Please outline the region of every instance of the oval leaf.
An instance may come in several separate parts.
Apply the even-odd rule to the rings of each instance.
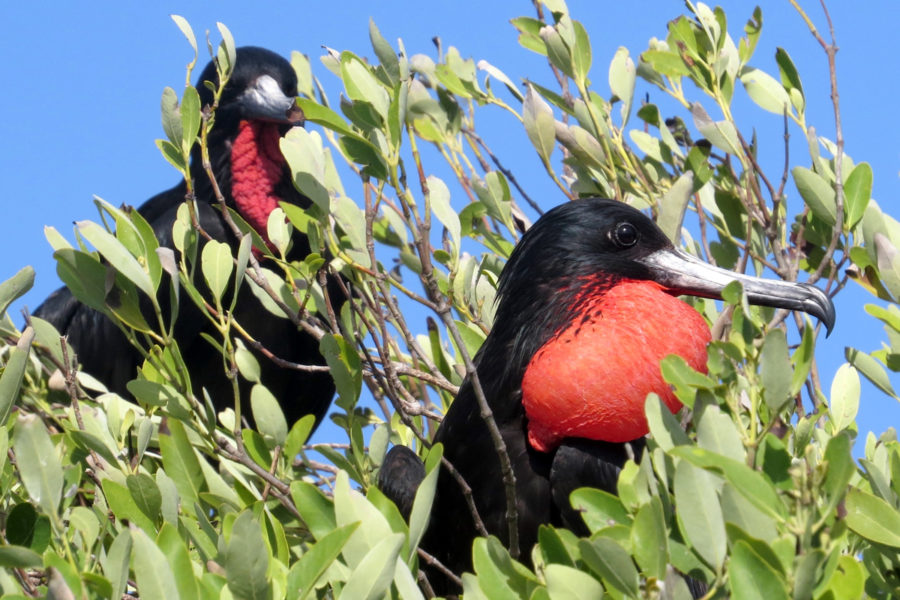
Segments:
[[[857,370],[849,364],[845,363],[839,367],[832,382],[829,407],[832,421],[836,432],[848,427],[854,422],[859,408],[860,392],[860,382]]]

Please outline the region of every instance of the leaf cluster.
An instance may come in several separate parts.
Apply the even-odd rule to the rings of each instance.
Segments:
[[[0,285],[0,365],[0,511],[2,522],[0,590],[11,596],[186,598],[427,597],[431,588],[420,567],[432,558],[418,546],[428,522],[442,452],[430,439],[491,327],[498,275],[520,233],[543,207],[533,200],[475,124],[501,111],[517,120],[561,197],[606,196],[646,209],[676,244],[718,266],[822,285],[834,296],[846,285],[860,285],[882,301],[865,309],[885,325],[886,343],[871,354],[851,348],[828,389],[813,359],[816,329],[809,320],[748,305],[738,285],[728,287],[724,304],[691,300],[714,326],[706,375],[671,356],[660,367],[686,408],[681,420],[651,394],[645,405],[652,436],[642,460],[625,464],[616,496],[589,488],[572,494],[592,534],[583,540],[562,529],[542,526],[538,544],[516,560],[496,538],[478,538],[473,545],[474,573],[457,574],[467,598],[689,598],[685,574],[709,586],[708,598],[887,598],[900,594],[900,446],[893,431],[864,438],[864,459],[853,461],[861,375],[895,398],[888,372],[900,370],[900,225],[871,199],[872,169],[847,157],[838,125],[836,142],[817,135],[805,118],[809,99],[787,50],[777,50],[773,74],[752,64],[763,23],[757,7],[734,40],[724,11],[694,2],[636,57],[621,47],[610,60],[602,89],[590,80],[600,71],[587,31],[561,0],[543,0],[533,16],[512,19],[521,47],[546,57],[551,84],[530,78],[521,87],[496,67],[440,45],[436,56],[408,53],[401,40],[392,46],[370,22],[374,60],[329,49],[320,61],[342,90],[332,102],[307,56],[293,54],[308,128],[291,130],[280,143],[297,188],[313,202],[307,210],[286,203],[268,219],[268,244],[220,199],[240,244],[235,248],[205,237],[191,200],[182,205],[172,233],[176,251],[161,247],[141,215],[97,199],[98,220],[77,222],[72,243],[52,228],[47,231],[61,277],[79,300],[114,320],[145,359],[124,399],[78,369],[77,354],[49,323],[32,317],[20,331],[5,311],[33,282],[30,267]],[[260,363],[248,349],[261,346],[233,315],[239,291],[246,286],[270,312],[316,336],[339,391],[332,418],[344,439],[310,446],[311,417],[287,424],[278,401],[259,381]],[[195,36],[184,18],[174,18],[195,51],[181,98],[169,88],[162,95],[164,139],[157,146],[193,190],[190,157],[205,157],[216,106],[202,107],[190,80],[198,52]],[[195,388],[173,335],[175,318],[184,302],[196,306],[219,334],[210,338],[233,382],[234,408],[216,414],[204,390]],[[389,444],[410,444],[425,458],[426,474],[407,522],[373,483]],[[779,173],[765,171],[751,124],[737,123],[731,105],[742,93],[791,135],[807,140],[808,156],[787,160]],[[217,100],[234,64],[234,40],[220,23],[219,74]],[[340,275],[350,298],[337,313],[331,309],[324,274]],[[301,262],[286,259],[295,234],[306,234],[313,252]],[[256,428],[244,427],[239,379],[254,383],[249,397]],[[514,507],[510,474],[499,483]]]

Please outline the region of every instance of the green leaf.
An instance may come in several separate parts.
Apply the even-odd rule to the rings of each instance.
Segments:
[[[639,593],[639,575],[627,551],[615,541],[606,537],[599,537],[592,540],[579,540],[579,546],[583,560],[590,570],[599,575],[619,591],[630,596],[637,597]]]
[[[187,171],[188,167],[186,160],[177,146],[167,140],[157,139],[155,142],[163,157],[174,167],[178,170],[183,173]]]
[[[56,449],[42,420],[33,415],[24,415],[20,414],[14,431],[12,445],[15,453],[19,475],[31,499],[49,515],[56,513],[61,497],[64,480],[62,467]]]
[[[172,14],[170,16],[186,38],[194,51],[195,61],[198,53],[198,49],[196,39],[192,29],[190,25],[186,19],[180,15]]]
[[[798,112],[802,113],[805,108],[805,100],[801,81],[798,72],[789,55],[783,48],[777,48],[775,58],[779,69],[779,73],[782,85],[789,93],[793,106]]]
[[[240,373],[244,378],[253,383],[259,383],[261,371],[259,363],[251,351],[247,349],[241,340],[237,340],[235,351],[235,361]],[[249,239],[248,236],[243,239]]]
[[[313,592],[316,583],[335,561],[340,554],[346,542],[359,525],[358,521],[336,529],[330,532],[311,547],[291,568],[287,578],[286,597],[303,600]]]
[[[196,578],[193,571],[193,565],[186,541],[182,537],[177,527],[166,522],[162,527],[156,540],[157,545],[164,554],[173,574],[181,598],[195,598],[199,596],[199,591]]]
[[[156,523],[144,514],[127,488],[110,479],[102,480],[103,493],[110,510],[121,521],[128,521],[150,534],[155,534],[157,530]]]
[[[900,512],[885,500],[856,488],[851,488],[845,500],[846,522],[848,527],[861,536],[873,542],[893,547],[900,548]]]
[[[539,35],[544,42],[546,55],[552,64],[570,78],[574,78],[574,72],[572,66],[572,59],[570,51],[559,32],[558,28],[548,26],[540,28]]]
[[[303,417],[292,425],[290,430],[285,440],[284,446],[285,456],[290,457],[294,457],[301,451],[303,444],[307,442],[310,434],[315,423],[315,416],[311,414]]]
[[[349,98],[355,102],[363,102],[372,106],[385,121],[387,119],[390,102],[390,96],[385,88],[370,71],[370,67],[353,54],[345,51],[341,55],[341,76]]]
[[[891,384],[889,376],[882,364],[870,355],[850,347],[845,347],[845,359],[871,382],[883,392],[896,399],[899,399]]]
[[[807,168],[798,166],[791,170],[798,190],[804,201],[816,217],[829,225],[834,225],[836,221],[836,204],[834,188],[819,174]]]
[[[370,17],[369,24],[369,34],[370,40],[376,55],[393,83],[400,80],[400,69],[397,54],[387,41],[381,34],[372,17]]]
[[[717,568],[722,564],[726,556],[726,537],[721,508],[717,496],[713,491],[715,487],[709,474],[685,461],[677,463],[674,478],[674,492],[678,500],[677,519],[683,536],[700,556],[711,565]]]
[[[826,448],[824,458],[827,465],[827,471],[823,489],[829,501],[823,512],[829,512],[834,509],[843,498],[849,483],[856,473],[856,469],[851,452],[851,443],[849,435],[844,431],[829,440]]]
[[[541,554],[544,564],[554,563],[563,564],[575,567],[575,560],[572,555],[574,549],[574,545],[568,547],[563,538],[563,530],[558,530],[548,525],[542,524],[538,530],[538,540]]]
[[[226,243],[210,239],[202,249],[202,269],[205,280],[215,298],[220,300],[229,283],[233,267],[233,259],[230,246]]]
[[[393,581],[394,587],[397,589],[398,597],[404,600],[426,600],[418,586],[416,581],[411,572],[410,567],[399,558],[395,559],[395,567]]]
[[[631,524],[631,519],[619,498],[605,491],[594,488],[579,488],[572,492],[570,499],[573,508],[581,513],[584,520],[591,532],[595,532],[607,527],[612,523]]]
[[[693,172],[687,171],[681,175],[659,201],[659,216],[656,222],[670,240],[677,245],[681,237],[681,229],[686,209],[693,192]]]
[[[142,600],[178,600],[180,597],[173,573],[165,556],[158,546],[147,535],[143,530],[135,529],[131,531],[133,543],[134,557],[133,566],[138,588],[140,591]]]
[[[320,341],[320,351],[328,365],[339,395],[339,405],[349,410],[356,405],[361,390],[362,376],[360,359],[354,348],[340,335],[331,334],[323,336]]]
[[[194,143],[196,142],[202,118],[201,115],[201,102],[197,90],[192,86],[187,86],[183,93],[180,109],[182,124],[182,135],[181,146],[183,155],[188,156]]]
[[[729,121],[722,121],[714,122],[703,107],[698,103],[694,103],[691,107],[691,111],[694,123],[700,133],[714,146],[723,151],[730,154],[739,154],[741,148],[736,129]]]
[[[12,545],[23,546],[40,553],[44,551],[49,544],[51,535],[49,519],[44,515],[38,515],[33,505],[26,501],[22,501],[9,511],[5,520],[7,542]],[[94,540],[85,540],[88,545]]]
[[[689,444],[690,440],[675,416],[655,393],[649,393],[645,402],[645,410],[651,435],[664,451],[668,451],[678,445]]]
[[[31,327],[27,327],[11,350],[7,361],[0,378],[0,426],[5,425],[20,390],[26,368],[31,345],[36,332]]]
[[[142,513],[155,522],[159,519],[162,502],[162,498],[158,487],[152,477],[144,473],[136,473],[138,474],[128,475],[126,479],[127,487],[135,503]]]
[[[450,203],[450,191],[444,182],[435,176],[431,175],[427,177],[427,185],[429,192],[429,199],[430,205],[435,215],[447,230],[453,243],[454,257],[453,256],[454,265],[458,258],[461,241],[461,227],[458,214],[453,209]]]
[[[635,516],[631,531],[631,546],[635,558],[645,576],[664,579],[668,560],[668,537],[662,503],[659,496],[653,496],[649,503],[641,506]]]
[[[351,598],[373,600],[384,596],[392,582],[397,558],[405,537],[402,533],[395,533],[387,536],[372,547],[354,570],[344,587],[342,595]]]
[[[317,539],[321,540],[337,527],[334,507],[332,503],[316,486],[301,480],[296,480],[291,483],[291,498],[313,535]]]
[[[854,423],[859,408],[860,392],[860,382],[857,370],[849,364],[845,363],[839,367],[832,382],[829,406],[831,418],[835,431],[839,431],[848,427]]]
[[[695,404],[695,421],[697,432],[697,442],[700,447],[716,454],[741,462],[745,460],[745,453],[740,434],[731,417],[723,413],[717,405],[704,403],[700,409]]]
[[[0,284],[0,316],[6,313],[11,303],[18,299],[32,288],[34,281],[35,273],[33,267],[27,266],[20,270],[14,275]]]
[[[166,406],[171,402],[176,400],[179,394],[174,388],[168,385],[141,379],[135,379],[127,382],[126,386],[127,390],[141,403],[151,406]]]
[[[31,549],[15,545],[5,545],[0,547],[0,567],[25,569],[38,568],[43,565],[43,561],[42,557]]]
[[[266,232],[269,240],[275,247],[281,255],[287,252],[289,243],[291,239],[291,228],[285,217],[285,211],[281,208],[277,206],[269,215],[267,221],[267,228]]]
[[[861,162],[854,167],[844,183],[845,217],[845,223],[848,229],[852,230],[862,218],[868,206],[871,194],[873,178],[872,167],[866,162]]]
[[[342,526],[351,523],[359,521],[361,525],[344,547],[343,554],[349,567],[354,568],[368,555],[369,551],[391,534],[391,529],[387,520],[376,507],[357,491],[350,489],[349,479],[345,471],[340,471],[335,482],[334,495],[334,513],[337,524]]]
[[[222,79],[229,79],[232,73],[236,62],[236,51],[235,42],[232,34],[228,28],[221,22],[215,22],[222,39],[217,52],[218,67],[222,75]]]
[[[789,367],[790,359],[786,337],[783,330],[776,328],[767,333],[760,355],[760,373],[763,386],[763,396],[766,403],[772,411],[777,412],[792,398],[791,393],[792,373]]]
[[[677,78],[690,75],[690,71],[680,56],[674,52],[656,49],[643,52],[640,57],[642,61],[651,66],[653,70],[662,75],[672,78]]]
[[[487,538],[477,538],[473,545],[473,565],[478,576],[481,589],[489,598],[515,598],[528,597],[536,582],[533,574],[526,570],[523,565],[513,560],[509,553],[496,537],[491,536]]]
[[[321,104],[313,100],[305,98],[299,98],[297,101],[299,107],[303,110],[306,121],[312,122],[332,130],[340,134],[356,138],[363,139],[359,135],[339,114],[328,107]]]
[[[554,600],[581,600],[587,598],[601,598],[606,597],[602,586],[597,580],[580,570],[562,564],[550,564],[545,567],[544,574],[546,579],[548,596]],[[538,596],[533,594],[532,598],[536,600]]]
[[[325,166],[326,160],[321,138],[318,132],[311,132],[299,127],[294,127],[280,140],[280,149],[291,170],[294,184],[307,197],[325,214],[330,213],[330,196],[325,184]],[[337,115],[322,107],[315,109],[318,105],[307,108],[311,101],[302,99],[298,102],[304,110],[306,118],[347,135],[356,136]],[[312,118],[311,114],[318,118]]]
[[[630,115],[634,92],[636,77],[636,71],[634,63],[626,47],[619,47],[616,52],[611,62],[609,70],[609,84],[612,92],[623,104],[621,108],[622,128],[624,129]]]
[[[288,432],[287,424],[280,403],[264,385],[256,383],[251,390],[251,406],[254,420],[260,433],[271,438],[277,446],[283,446]]]
[[[167,422],[169,430],[168,435],[160,431],[159,444],[164,468],[169,477],[174,481],[183,502],[192,504],[198,500],[199,493],[206,488],[203,473],[197,456],[189,441],[184,426],[178,421],[170,418]]]
[[[239,515],[232,525],[231,534],[224,562],[228,587],[235,599],[262,600],[268,598],[270,585],[267,574],[270,556],[259,523],[249,509]]]
[[[789,95],[784,86],[770,75],[762,70],[750,67],[744,67],[741,72],[740,79],[751,99],[759,106],[765,110],[782,116],[786,112],[790,112],[791,101]]]
[[[555,129],[553,113],[550,107],[529,84],[523,104],[522,113],[523,123],[527,134],[542,160],[546,164],[554,149],[555,143]]]
[[[791,397],[795,397],[802,389],[810,372],[813,358],[814,338],[814,328],[807,319],[803,332],[801,342],[791,358],[793,366],[793,373],[791,381],[790,392]]]
[[[510,78],[502,71],[493,65],[482,59],[477,64],[477,68],[488,73],[488,75],[496,79],[504,84],[509,92],[520,102],[524,101],[524,97]]]
[[[440,468],[443,446],[438,443],[430,449],[426,466],[426,475],[416,491],[409,519],[409,538],[410,554],[407,558],[411,560],[416,554],[416,548],[424,535],[430,519]]]
[[[697,467],[721,473],[740,493],[757,507],[773,517],[780,518],[786,514],[784,503],[779,497],[775,488],[764,474],[749,467],[745,463],[710,452],[702,448],[687,446],[680,446],[673,449],[669,454],[682,458]]]
[[[163,129],[171,146],[180,146],[183,138],[182,133],[182,124],[178,106],[178,98],[174,89],[168,86],[164,88],[161,101],[161,113]],[[183,159],[182,155],[178,154],[179,159]],[[162,142],[162,139],[156,142]]]
[[[789,598],[786,585],[782,576],[757,554],[753,550],[745,541],[738,541],[733,548],[729,569],[729,583],[733,599],[738,600],[776,600]]]
[[[587,78],[592,62],[592,52],[589,37],[583,25],[577,21],[572,22],[574,33],[574,44],[571,50],[573,69],[576,81],[581,82],[585,88],[589,83]],[[631,67],[632,73],[634,70],[634,66],[632,62]]]
[[[752,532],[753,536],[770,544],[777,538],[777,531],[775,521],[770,515],[763,512],[755,506],[740,493],[736,489],[733,485],[726,481],[722,486],[720,497],[723,516],[726,523],[726,530],[729,534],[729,538],[734,541],[733,528],[738,528],[745,532]]]
[[[121,598],[127,585],[133,543],[131,534],[129,530],[122,530],[112,542],[106,554],[105,561],[102,561],[104,574],[108,577],[113,589],[113,593],[110,598]]]
[[[80,234],[97,249],[100,253],[115,269],[149,296],[155,297],[155,293],[149,273],[138,261],[135,257],[131,255],[122,243],[98,224],[90,221],[78,221],[76,226]]]

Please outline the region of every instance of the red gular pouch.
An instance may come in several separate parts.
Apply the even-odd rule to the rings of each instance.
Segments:
[[[668,293],[657,282],[625,280],[603,292],[578,300],[585,305],[578,310],[578,316],[538,350],[529,362],[522,381],[523,403],[528,420],[528,440],[532,447],[543,452],[552,451],[564,438],[571,437],[622,443],[642,437],[649,431],[644,410],[646,394],[655,392],[674,414],[682,406],[662,376],[659,363],[667,355],[678,354],[695,370],[706,373],[707,348],[712,335],[705,320],[694,308]]]
[[[256,120],[252,121],[243,120],[239,125],[239,132],[232,146],[231,154],[232,192],[237,209],[245,220],[269,243],[267,232],[267,224],[270,213],[277,207],[280,199],[275,192],[275,187],[281,180],[285,162],[279,146],[280,135],[279,124]]]

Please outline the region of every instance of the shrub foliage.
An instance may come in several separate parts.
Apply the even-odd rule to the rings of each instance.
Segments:
[[[285,205],[268,220],[269,247],[247,233],[236,256],[224,245],[209,242],[199,254],[190,201],[183,204],[174,232],[178,253],[161,250],[140,215],[97,199],[98,221],[79,221],[72,239],[48,228],[60,275],[79,299],[115,318],[146,359],[124,399],[76,368],[78,356],[49,324],[33,317],[20,330],[5,309],[32,285],[28,266],[0,287],[2,334],[0,392],[1,590],[11,597],[195,598],[426,597],[417,566],[441,451],[428,442],[490,328],[498,274],[521,232],[541,210],[501,158],[503,142],[481,136],[476,123],[506,112],[522,125],[561,200],[593,195],[616,198],[650,212],[665,232],[689,252],[726,268],[824,286],[832,295],[858,284],[882,301],[865,309],[886,328],[883,348],[873,353],[851,348],[834,376],[818,372],[813,353],[818,328],[807,319],[746,305],[739,287],[729,288],[724,307],[703,299],[690,300],[714,326],[706,376],[670,356],[661,367],[691,416],[680,421],[651,396],[646,404],[652,437],[640,463],[629,462],[619,478],[618,497],[590,488],[572,494],[593,534],[585,540],[547,525],[529,555],[534,568],[522,566],[495,538],[474,541],[474,573],[460,574],[466,598],[689,598],[677,570],[709,583],[711,598],[896,598],[900,591],[900,449],[892,432],[859,440],[855,422],[862,376],[895,398],[887,372],[900,369],[900,225],[871,201],[872,169],[844,153],[836,88],[833,95],[836,140],[817,136],[805,113],[809,99],[787,50],[778,49],[773,73],[753,65],[763,21],[758,7],[740,28],[721,9],[688,2],[688,13],[664,24],[639,57],[620,47],[613,57],[593,56],[588,32],[560,0],[543,0],[532,15],[512,19],[522,48],[546,57],[549,73],[519,80],[450,46],[429,57],[391,43],[370,23],[371,57],[329,50],[318,65],[294,53],[307,128],[292,130],[280,145],[299,189],[313,201],[310,210]],[[256,429],[241,428],[239,388],[233,409],[216,416],[202,390],[192,389],[156,294],[170,278],[174,303],[195,303],[216,326],[224,369],[253,383],[258,367],[242,327],[231,315],[237,286],[249,286],[289,326],[317,332],[339,390],[332,416],[343,436],[309,446],[310,418],[288,427],[273,395],[257,383],[252,400]],[[215,119],[191,87],[164,93],[162,155],[187,178],[191,147],[204,144]],[[389,444],[410,444],[425,458],[428,472],[408,524],[372,483]],[[808,141],[808,155],[794,153],[776,173],[763,171],[752,123],[737,123],[731,103],[744,94],[760,109],[752,114]],[[339,313],[329,312],[320,273],[340,273],[353,293]],[[307,234],[315,251],[301,263],[284,260],[294,230]],[[224,82],[233,62],[235,42],[220,24],[219,67]],[[834,86],[834,47],[798,7],[829,61]],[[176,16],[177,24],[198,53],[191,27]],[[147,319],[136,299],[149,298],[156,313]],[[339,101],[325,95],[336,80],[342,87]],[[854,442],[866,458],[853,461]]]

